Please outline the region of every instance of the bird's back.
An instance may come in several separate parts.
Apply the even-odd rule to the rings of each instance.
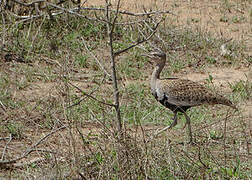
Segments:
[[[160,78],[157,82],[156,87],[156,95],[158,100],[162,103],[161,101],[168,101],[165,103],[181,107],[187,107],[198,106],[204,104],[221,104],[229,106],[236,109],[235,105],[229,100],[221,95],[218,94],[198,83],[190,80],[184,79],[168,79],[160,80]]]

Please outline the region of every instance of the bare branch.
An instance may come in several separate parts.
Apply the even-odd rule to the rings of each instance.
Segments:
[[[199,161],[204,167],[205,168],[209,169],[208,165],[207,165],[202,161],[201,154],[201,148],[202,147],[198,146],[198,157]]]
[[[39,18],[44,16],[45,14],[38,15],[34,15],[24,16],[16,15],[16,14],[12,12],[9,12],[11,16],[12,14],[15,18],[24,19],[20,21],[23,22],[34,19]],[[62,12],[61,13],[62,15]]]
[[[168,44],[160,37],[158,33],[156,33],[155,36],[166,46],[168,46]],[[149,26],[149,25],[145,20],[144,23],[146,26],[147,27],[152,31],[153,31],[153,28]],[[154,23],[154,20],[153,21]]]
[[[67,9],[56,5],[52,3],[46,2],[44,3],[49,4],[47,5],[51,6],[62,11],[57,12],[53,12],[49,15],[47,13],[43,14],[36,15],[22,16],[16,15],[15,13],[11,12],[9,13],[12,15],[16,18],[22,19],[19,23],[24,23],[22,22],[28,21],[34,19],[40,18],[44,16],[55,16],[62,14],[65,12],[66,12],[70,14],[75,15],[79,17],[84,18],[91,21],[97,21],[105,23],[108,23],[104,20],[96,18],[92,18],[81,14],[76,12],[77,11],[79,11],[79,8]]]
[[[84,39],[81,37],[83,43],[86,49],[89,53],[95,60],[100,67],[109,78],[111,78],[111,76],[107,71],[104,66],[105,65],[101,65],[103,64],[97,59],[99,58],[95,58],[97,57],[88,49],[87,44],[86,44]]]
[[[137,17],[141,16],[145,16],[161,14],[171,14],[177,16],[177,15],[168,10],[166,11],[155,11],[140,13],[134,13],[129,11],[123,10],[125,11],[119,11],[119,10],[118,6],[116,10],[110,9],[109,10],[109,11],[114,12],[116,12],[116,14],[123,14],[131,16],[137,16]],[[29,3],[22,2],[18,0],[11,0],[15,2],[17,2],[16,3],[27,7],[32,6],[37,3],[41,3],[44,2],[48,4],[55,8],[57,8],[62,10],[65,11],[64,8],[61,9],[61,7],[54,4],[53,4],[54,6],[51,5],[53,3],[50,3],[44,0],[36,0]],[[67,11],[84,10],[101,11],[106,11],[106,9],[104,8],[86,7],[77,7],[79,8],[75,8]],[[84,1],[83,5],[85,3]],[[121,2],[117,3],[120,4],[120,3]]]
[[[64,8],[56,5],[52,3],[46,2],[47,4],[53,7],[61,10],[70,14],[76,15],[76,16],[80,17],[93,21],[98,21],[102,22],[107,23],[105,20],[99,19],[96,18],[96,19],[88,17],[84,15],[80,14],[76,12],[75,11],[75,10],[79,10],[79,8],[69,9]]]
[[[151,38],[153,37],[153,36],[156,32],[157,27],[158,27],[162,20],[163,19],[161,19],[152,30],[152,33],[146,38],[140,41],[139,41],[136,43],[122,50],[120,50],[114,53],[115,57],[116,56],[127,51],[132,48],[136,47],[136,46],[141,44],[147,41]]]
[[[137,16],[135,17],[144,16],[154,15],[161,14],[171,14],[177,16],[177,15],[168,10],[169,11],[155,11],[140,13],[135,13],[124,10],[125,11],[118,11],[119,14],[123,14],[131,16]],[[106,9],[105,8],[101,8],[85,7],[80,7],[80,10],[87,10],[102,11],[106,11]],[[116,12],[117,12],[117,10],[109,9],[109,11]]]
[[[84,18],[91,21],[97,21],[105,23],[110,23],[112,22],[107,22],[106,20],[98,18],[99,17],[93,18],[77,13],[81,10],[96,11],[106,11],[106,9],[104,8],[83,7],[76,7],[71,9],[67,9],[52,3],[48,2],[44,0],[37,0],[33,2],[28,3],[24,3],[18,0],[14,0],[14,2],[27,7],[32,6],[37,3],[45,2],[47,5],[57,9],[62,10],[58,12],[50,12],[50,15],[47,14],[47,13],[36,15],[22,16],[15,14],[12,12],[9,13],[14,16],[16,18],[22,19],[19,23],[20,23],[45,16],[56,16],[64,13],[65,12]],[[162,14],[168,14],[168,13],[176,16],[175,14],[170,11],[155,11],[140,13],[135,13],[127,11],[119,11],[119,7],[118,6],[116,10],[110,9],[107,10],[110,12],[115,12],[116,14],[114,20],[115,22],[118,15],[119,14],[121,14],[131,16],[139,17]],[[128,22],[118,23],[113,23],[116,25],[123,25],[136,24],[140,22],[143,22],[144,20]]]
[[[27,161],[23,163],[18,163],[14,164],[15,169],[16,168],[20,168],[31,165],[35,163],[38,163],[46,160],[46,158],[34,158],[34,159]]]
[[[118,0],[117,4],[116,13],[112,23],[111,30],[110,30],[113,34],[115,26],[117,18],[118,18],[119,9],[120,5],[120,0]]]
[[[91,95],[86,93],[81,89],[77,86],[73,84],[70,82],[68,82],[68,83],[78,90],[80,92],[85,96],[86,96],[94,100],[95,100],[100,103],[108,106],[114,107],[115,105],[114,104],[110,104],[99,100]]]

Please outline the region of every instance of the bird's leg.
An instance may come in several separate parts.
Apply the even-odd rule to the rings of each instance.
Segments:
[[[175,110],[173,120],[172,124],[167,128],[169,129],[177,125],[177,112]]]
[[[185,113],[187,112],[183,112],[185,116],[186,120],[186,123],[188,126],[189,135],[190,139],[189,143],[193,143],[192,130],[191,131],[190,117]]]
[[[171,125],[166,127],[155,133],[155,137],[156,136],[164,131],[173,127],[177,124],[177,112],[174,112],[174,114],[173,121]]]

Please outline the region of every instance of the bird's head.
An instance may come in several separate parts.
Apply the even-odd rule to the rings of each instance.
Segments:
[[[152,61],[157,63],[158,64],[163,63],[161,62],[165,62],[166,58],[166,55],[163,51],[159,50],[155,50],[150,52],[147,54],[143,54],[146,56],[150,58],[151,60]]]

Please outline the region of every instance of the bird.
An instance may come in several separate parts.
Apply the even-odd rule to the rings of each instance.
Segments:
[[[189,143],[193,143],[193,139],[191,127],[190,118],[187,114],[186,111],[192,107],[199,106],[205,104],[213,105],[218,104],[229,106],[237,110],[237,106],[228,99],[221,95],[209,89],[197,82],[192,81],[187,79],[179,78],[170,78],[160,79],[160,74],[164,68],[166,63],[166,53],[159,49],[151,52],[145,55],[151,59],[151,61],[155,63],[155,66],[151,76],[150,85],[152,94],[158,102],[159,102],[164,106],[172,111],[174,115],[173,117],[173,121],[170,126],[166,127],[157,133],[158,134],[177,125],[177,116],[178,112],[183,113],[186,119],[186,123],[184,127],[188,126],[189,137],[190,139]]]

